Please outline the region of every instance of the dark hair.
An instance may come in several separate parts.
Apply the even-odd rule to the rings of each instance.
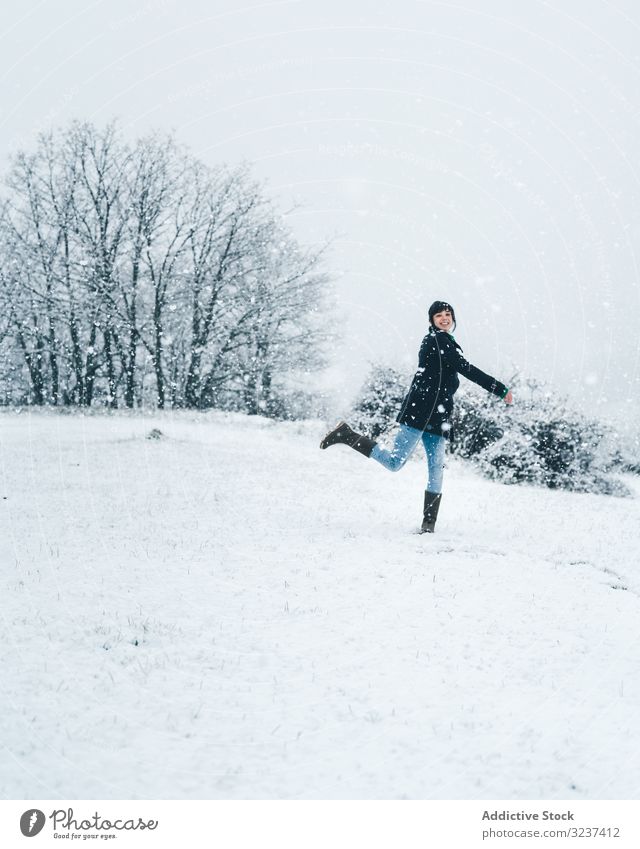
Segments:
[[[455,326],[456,322],[455,312],[452,306],[449,302],[441,301],[434,301],[429,308],[428,314],[430,324],[433,325],[433,316],[438,313],[447,310],[451,312],[452,318]]]

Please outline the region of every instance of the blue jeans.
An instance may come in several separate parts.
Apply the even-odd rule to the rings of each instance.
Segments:
[[[428,467],[428,483],[425,488],[429,491],[435,493],[440,493],[442,489],[445,449],[445,438],[401,424],[395,437],[393,447],[389,449],[381,447],[379,443],[376,444],[370,456],[391,471],[397,471],[402,468],[415,448],[418,442],[422,439],[426,454]]]

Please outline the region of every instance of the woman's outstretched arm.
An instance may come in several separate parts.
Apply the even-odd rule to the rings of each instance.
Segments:
[[[505,400],[507,404],[513,403],[513,396],[509,388],[504,384],[481,370],[469,362],[462,354],[459,348],[452,341],[448,340],[441,347],[440,352],[444,359],[455,368],[457,372],[469,380],[477,384],[487,391]]]

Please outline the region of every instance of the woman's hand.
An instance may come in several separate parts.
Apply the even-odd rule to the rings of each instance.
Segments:
[[[504,398],[505,403],[509,405],[513,404],[513,395],[511,390],[510,389]]]

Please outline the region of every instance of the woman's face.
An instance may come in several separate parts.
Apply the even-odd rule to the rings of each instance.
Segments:
[[[453,316],[449,310],[444,310],[444,311],[433,314],[433,322],[436,328],[447,331],[451,329],[453,325]]]

